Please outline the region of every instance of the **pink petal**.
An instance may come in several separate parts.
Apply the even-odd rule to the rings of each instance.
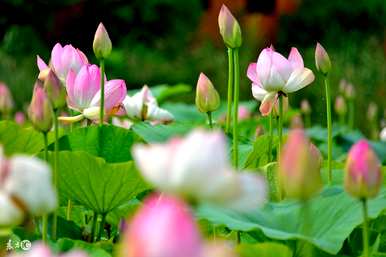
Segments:
[[[247,70],[247,76],[251,81],[255,83],[260,84],[260,83],[257,72],[257,64],[255,63],[250,63]]]
[[[281,77],[284,81],[287,81],[292,71],[292,68],[290,62],[283,56],[277,52],[273,52],[272,57],[272,66],[276,67],[276,68],[279,73]]]
[[[52,50],[51,55],[51,62],[55,71],[58,72],[61,70],[62,70],[62,64],[61,57],[63,52],[63,48],[60,43],[57,43]]]
[[[260,111],[263,116],[267,116],[272,110],[273,106],[274,106],[277,99],[277,93],[275,92],[270,92],[272,93],[268,93],[264,98],[260,106]]]
[[[296,47],[292,47],[289,55],[288,60],[289,61],[291,65],[293,70],[297,69],[298,68],[304,68],[304,64],[303,59]]]
[[[273,50],[270,48],[265,48],[260,54],[257,61],[256,66],[256,70],[260,71],[257,73],[260,83],[265,86],[270,76],[271,71],[272,59],[271,61]]]
[[[76,103],[76,98],[74,93],[74,89],[76,76],[75,72],[72,70],[70,70],[68,74],[66,79],[66,83],[67,99],[69,106],[73,108],[78,109]]]
[[[47,64],[41,59],[39,55],[37,55],[37,65],[40,71],[42,71],[48,68]]]
[[[104,95],[105,99],[105,105],[104,107],[107,112],[112,109],[112,108],[120,105],[125,98],[127,93],[126,85],[124,81],[125,80],[115,79],[116,80],[111,80],[106,83],[105,86],[105,91]],[[100,104],[100,90],[99,90],[94,97],[91,102],[91,106],[96,106]]]
[[[79,109],[83,109],[89,107],[93,98],[100,88],[100,71],[97,65],[84,65],[81,69],[76,77],[75,81],[74,90],[73,94],[74,94],[75,101],[74,101]]]

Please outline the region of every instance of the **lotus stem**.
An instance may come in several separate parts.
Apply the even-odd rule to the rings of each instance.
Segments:
[[[237,48],[233,50],[234,58],[234,91],[233,122],[233,159],[235,168],[238,169],[238,116],[239,94],[239,85],[240,81],[239,70],[239,49]]]
[[[363,214],[363,228],[362,232],[363,242],[363,257],[369,257],[369,241],[368,222],[368,210],[367,199],[365,198],[361,200],[362,204]]]
[[[327,119],[328,139],[328,182],[331,186],[332,182],[332,121],[331,104],[331,100],[330,85],[329,80],[327,76],[325,76],[324,79],[326,95],[326,103]]]
[[[101,83],[100,90],[101,88],[100,105],[100,126],[103,126],[104,116],[104,85],[105,75],[104,77],[105,69],[105,65],[104,60],[102,57],[100,60],[101,78]]]
[[[233,50],[232,48],[228,48],[228,83],[227,102],[227,107],[226,126],[226,130],[225,128],[226,133],[230,133],[231,120],[232,112],[232,107],[233,89],[233,85],[234,75],[233,70],[234,72],[233,63]]]

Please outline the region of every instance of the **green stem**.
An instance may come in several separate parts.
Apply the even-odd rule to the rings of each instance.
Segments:
[[[368,212],[367,199],[365,198],[360,201],[362,202],[363,216],[363,255],[361,256],[365,257],[369,257],[369,241],[368,222]]]
[[[271,110],[271,113],[269,115],[269,136],[268,153],[268,162],[271,162],[272,154],[273,135],[273,113]]]
[[[210,112],[207,112],[208,119],[210,128],[213,129],[212,113],[213,112],[208,111]]]
[[[305,126],[306,128],[310,128],[311,126],[311,118],[310,113],[306,113],[308,114],[305,114]]]
[[[66,217],[67,220],[71,220],[72,205],[72,201],[69,199],[67,204]]]
[[[102,214],[102,218],[99,228],[98,236],[97,240],[99,241],[101,239],[103,231],[104,231],[104,227],[106,219],[106,214]]]
[[[238,169],[238,116],[239,94],[239,85],[240,81],[239,70],[239,49],[235,48],[233,52],[234,56],[234,91],[233,122],[233,160],[235,168]]]
[[[349,115],[348,120],[348,124],[350,129],[354,129],[355,110],[354,103],[353,99],[349,99],[348,102]]]
[[[232,113],[232,107],[233,87],[233,83],[234,77],[233,70],[234,72],[233,63],[233,50],[232,48],[228,48],[228,83],[227,102],[227,107],[226,126],[226,130],[225,128],[226,133],[230,133],[231,119]]]
[[[344,114],[340,114],[339,117],[339,122],[342,127],[345,125],[345,115]]]
[[[48,228],[48,215],[46,214],[45,213],[42,217],[42,238],[43,242],[47,242]],[[43,132],[44,144],[44,153],[45,161],[48,162],[48,140],[47,133],[45,132]]]
[[[278,102],[279,100],[279,106],[278,125],[278,134],[279,140],[278,144],[277,157],[277,161],[279,161],[279,157],[282,149],[282,140],[283,120],[283,95],[279,93]],[[282,192],[281,185],[279,179],[278,172],[276,172],[276,182],[278,202],[282,200]]]
[[[331,109],[331,97],[329,80],[327,76],[325,76],[324,80],[325,84],[326,96],[326,103],[327,119],[328,139],[328,181],[331,186],[332,180],[332,119],[331,114],[332,116]]]
[[[237,244],[240,244],[241,242],[241,233],[242,232],[238,231],[236,233],[236,240]]]
[[[95,240],[97,225],[98,215],[95,211],[93,217],[93,218],[91,238],[91,242],[94,242]]]
[[[59,110],[54,110],[54,133],[55,137],[54,150],[54,174],[53,178],[55,187],[57,191],[59,191],[58,186],[58,172],[59,152],[59,133],[58,114]],[[57,231],[57,211],[56,209],[53,215],[52,230],[52,239],[56,241]],[[59,200],[58,198],[58,202],[60,202]]]
[[[103,126],[104,116],[104,91],[105,91],[104,87],[104,83],[105,77],[104,78],[105,69],[104,58],[100,59],[100,63],[101,77],[100,87],[101,91],[100,102],[100,126]]]

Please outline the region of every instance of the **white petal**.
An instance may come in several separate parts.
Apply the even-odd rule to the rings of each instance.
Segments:
[[[262,101],[263,100],[265,96],[268,92],[259,85],[257,84],[252,84],[252,94],[255,99],[259,101]]]
[[[21,210],[12,202],[9,196],[5,193],[0,191],[0,227],[9,227],[20,224],[21,223],[23,218],[23,214]]]
[[[293,71],[285,86],[283,90],[283,92],[287,93],[291,93],[299,90],[303,88],[313,82],[315,77],[313,73],[310,69],[306,68],[301,68]]]
[[[55,190],[52,184],[52,176],[51,171],[46,163],[33,157],[29,157],[20,155],[14,157],[9,160],[9,166],[10,172],[4,184],[4,190],[9,194],[16,197],[21,200],[31,214],[38,216],[51,212],[57,207],[57,199]]]
[[[123,105],[129,118],[134,119],[143,119],[143,115],[142,111],[144,104],[142,95],[140,95],[138,93],[131,97],[130,96],[126,96],[123,102]]]
[[[173,115],[168,111],[161,108],[156,105],[152,104],[151,104],[147,106],[147,115],[146,119],[151,121],[155,121],[168,122],[175,120],[174,119]]]

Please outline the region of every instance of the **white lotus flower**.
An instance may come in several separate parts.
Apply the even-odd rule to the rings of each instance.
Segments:
[[[147,120],[155,122],[167,123],[173,121],[174,119],[173,115],[169,112],[159,107],[157,102],[155,98],[152,94],[149,88],[145,85],[140,91],[132,96],[126,96],[123,102],[123,105],[129,118],[135,120]]]
[[[199,129],[192,132],[184,139],[175,138],[164,144],[140,145],[134,146],[133,155],[137,165],[145,179],[151,183],[160,190],[194,200],[209,202],[243,211],[256,208],[266,200],[266,184],[262,178],[251,173],[234,171],[231,167],[227,157],[226,140],[221,132],[206,132]]]
[[[383,141],[386,142],[386,127],[384,128],[383,128],[380,134],[380,138],[382,142]]]

